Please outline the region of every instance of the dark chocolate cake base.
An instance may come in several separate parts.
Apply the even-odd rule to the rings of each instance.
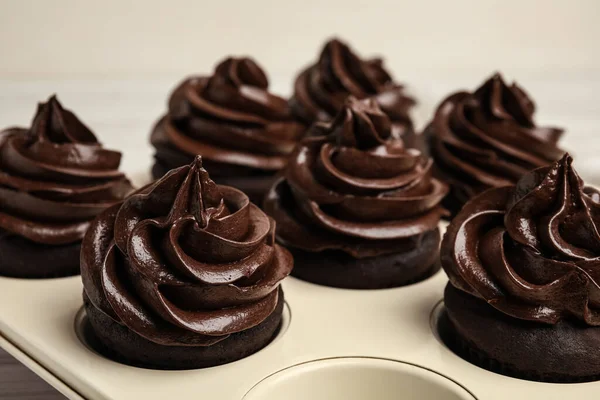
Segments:
[[[439,271],[439,231],[435,230],[424,235],[419,246],[409,252],[384,255],[367,258],[357,259],[342,251],[330,250],[315,253],[287,247],[294,257],[294,268],[291,275],[303,280],[322,285],[341,288],[356,289],[379,289],[403,286],[427,279]]]
[[[461,291],[448,284],[445,290],[444,299],[446,311],[439,322],[439,328],[442,339],[455,353],[476,365],[494,372],[513,377],[542,382],[567,383],[584,382],[600,380],[600,327],[591,327],[575,321],[562,320],[554,326],[513,318],[498,311],[483,301]]]
[[[143,368],[166,370],[177,370],[205,368],[225,364],[247,357],[265,347],[274,337],[277,333],[281,323],[284,304],[283,292],[280,288],[279,299],[275,310],[268,318],[258,325],[250,329],[230,335],[229,337],[211,346],[163,346],[143,338],[123,325],[117,322],[95,307],[84,293],[84,305],[94,336],[93,340],[95,349],[108,358],[125,364]]]
[[[22,237],[8,234],[5,232],[0,232],[0,275],[8,277],[32,279],[39,279],[54,278],[78,275],[80,270],[80,242],[64,245],[49,245],[32,242]]]

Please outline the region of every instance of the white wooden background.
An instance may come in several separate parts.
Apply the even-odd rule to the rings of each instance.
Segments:
[[[204,71],[226,54],[251,54],[272,74],[287,76],[312,59],[326,37],[336,34],[346,38],[363,54],[382,53],[398,74],[412,80],[422,75],[445,73],[467,69],[479,74],[498,68],[514,74],[529,70],[538,75],[551,75],[557,71],[583,71],[600,68],[600,54],[598,50],[600,2],[593,0],[242,0],[0,0],[0,76],[22,78],[154,77],[158,74],[180,74],[196,70]]]

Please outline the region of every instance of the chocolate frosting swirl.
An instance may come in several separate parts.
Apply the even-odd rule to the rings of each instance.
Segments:
[[[130,183],[118,169],[121,158],[120,152],[104,149],[90,130],[71,112],[63,108],[56,97],[52,96],[46,103],[40,104],[30,129],[10,128],[0,132],[0,232],[11,235],[18,235],[36,243],[55,245],[74,243],[81,240],[92,219],[106,208],[124,198],[132,189]]]
[[[600,193],[594,189],[585,187],[573,167],[571,158],[567,153],[562,159],[551,165],[534,170],[522,177],[516,185],[491,189],[472,199],[451,223],[442,243],[441,257],[442,265],[455,287],[484,300],[500,311],[515,318],[553,324],[564,318],[576,318],[589,325],[600,327]]]
[[[134,194],[120,205],[113,206],[95,220],[83,241],[81,261],[82,277],[86,295],[97,308],[146,339],[164,345],[193,346],[207,346],[223,340],[229,335],[258,325],[273,312],[277,303],[279,282],[291,272],[293,261],[289,252],[274,243],[274,223],[238,189],[216,185],[202,166],[202,159],[198,156],[193,163],[170,172],[161,179]]]
[[[402,85],[394,83],[391,76],[385,68],[381,59],[364,60],[358,57],[348,45],[337,39],[332,39],[326,43],[316,64],[310,66],[300,73],[295,82],[294,89],[294,95],[290,101],[292,111],[300,120],[309,125],[317,121],[330,121],[343,108],[346,98],[350,95],[360,99],[372,96],[391,119],[398,136],[410,135],[414,132],[409,110],[416,102],[404,93]]]
[[[513,184],[529,170],[546,165],[560,158],[564,151],[557,147],[557,143],[563,132],[561,129],[536,126],[533,120],[535,108],[534,103],[524,91],[515,83],[509,86],[504,82],[500,74],[495,74],[474,92],[458,92],[449,96],[439,105],[433,120],[425,130],[430,142],[431,151],[441,176],[452,186],[453,193],[462,204],[472,196],[489,188]]]
[[[316,252],[328,249],[341,250],[357,258],[367,257],[399,251],[407,240],[436,229],[443,210],[439,203],[447,192],[447,186],[431,177],[432,161],[424,158],[418,150],[405,148],[403,141],[391,128],[390,119],[379,107],[374,99],[358,100],[351,97],[332,123],[316,123],[298,147],[285,170],[285,180],[281,181],[270,191],[264,208],[278,221],[278,236],[283,243],[303,250]]]
[[[228,58],[218,65],[213,75],[209,77],[192,77],[185,80],[175,89],[170,98],[168,114],[159,121],[152,134],[151,142],[157,149],[157,157],[178,158],[171,152],[187,154],[191,157],[198,154],[203,156],[205,161],[266,171],[276,171],[284,167],[288,156],[304,132],[303,126],[293,121],[289,108],[285,99],[268,92],[268,80],[262,69],[251,58]]]

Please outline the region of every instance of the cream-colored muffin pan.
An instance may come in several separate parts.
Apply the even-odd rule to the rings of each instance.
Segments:
[[[531,382],[502,376],[477,367],[458,357],[438,340],[435,331],[435,322],[447,277],[442,271],[428,280],[402,288],[371,291],[361,291],[327,288],[288,277],[283,284],[287,305],[283,325],[277,338],[260,352],[237,362],[207,369],[180,371],[157,371],[126,366],[104,358],[79,339],[81,324],[85,319],[82,308],[82,285],[79,277],[50,280],[25,280],[0,278],[0,332],[5,339],[0,344],[71,399],[136,399],[197,398],[217,400],[316,400],[417,399],[421,400],[592,399],[600,397],[600,382],[579,384],[552,384]]]
[[[82,285],[79,277],[50,280],[25,280],[0,278],[0,345],[71,399],[98,399],[325,400],[415,400],[441,400],[600,399],[600,382],[580,384],[551,384],[530,382],[498,375],[475,366],[455,355],[438,340],[432,327],[447,279],[443,271],[428,280],[403,288],[374,291],[358,291],[327,288],[288,278],[283,285],[289,308],[280,335],[266,348],[247,358],[227,365],[201,370],[179,371],[154,371],[122,365],[100,356],[79,340],[82,300]],[[154,120],[164,110],[167,93],[175,81],[169,79],[164,81],[116,82],[41,82],[0,84],[0,126],[28,123],[32,115],[35,102],[56,91],[67,106],[72,107],[108,147],[124,150],[123,169],[140,184],[146,181],[152,150],[147,142],[147,133]],[[597,146],[598,113],[595,105],[600,81],[590,79],[557,85],[556,81],[520,80],[541,103],[539,121],[570,127],[564,141],[566,149],[575,150],[577,157],[576,166],[589,184],[599,184]],[[426,77],[413,81],[414,87],[427,88],[416,94],[422,104],[415,115],[421,128],[433,112],[437,102],[452,90],[476,84],[479,79],[433,81]],[[289,81],[278,86],[289,90]]]

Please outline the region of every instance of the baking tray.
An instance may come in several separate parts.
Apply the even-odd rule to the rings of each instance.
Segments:
[[[206,369],[181,371],[156,371],[123,365],[105,358],[97,353],[85,343],[82,285],[79,277],[44,280],[27,280],[0,278],[0,345],[71,399],[122,399],[209,398],[214,400],[381,399],[448,399],[473,400],[599,398],[600,382],[573,384],[555,384],[531,382],[499,375],[480,368],[458,357],[440,341],[435,330],[438,313],[443,309],[442,295],[447,279],[442,270],[430,279],[402,288],[367,291],[328,288],[288,277],[283,284],[287,303],[283,325],[274,341],[256,354],[230,364]]]

